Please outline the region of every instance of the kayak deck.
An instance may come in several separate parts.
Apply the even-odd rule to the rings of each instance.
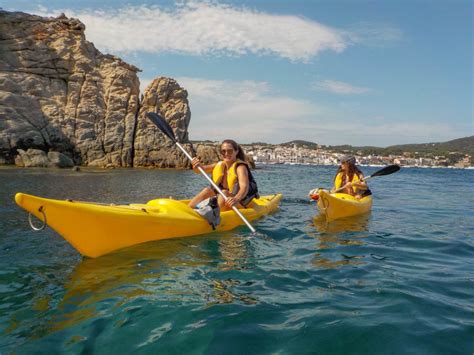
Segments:
[[[69,200],[54,200],[21,193],[16,193],[15,200],[18,205],[48,225],[59,234],[84,256],[91,257],[97,257],[133,245],[150,241],[203,234],[213,232],[212,228],[206,220],[194,210],[186,205],[189,200],[155,199],[150,201],[145,204],[111,205]],[[254,199],[249,208],[239,210],[250,222],[271,212],[278,208],[282,195],[277,194]],[[221,223],[217,226],[216,231],[228,231],[244,223],[233,210],[221,212]]]

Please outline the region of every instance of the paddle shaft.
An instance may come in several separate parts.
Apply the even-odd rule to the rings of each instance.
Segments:
[[[226,202],[228,198],[224,193],[207,174],[202,167],[199,166],[198,169],[203,176],[208,180],[215,189],[224,199]],[[251,225],[239,210],[236,206],[232,206],[232,210],[236,213],[253,233],[257,232],[256,231],[255,228]],[[192,161],[193,158],[179,142],[175,142],[175,143],[181,151],[185,154],[188,159]]]

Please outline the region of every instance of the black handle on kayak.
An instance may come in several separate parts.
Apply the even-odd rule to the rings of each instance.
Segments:
[[[177,140],[172,129],[166,120],[161,116],[153,112],[149,112],[145,115],[169,138],[170,138],[186,156],[191,162],[193,158]],[[206,173],[199,165],[198,169],[201,173],[211,184],[216,190],[224,199],[226,201],[228,198],[223,192]],[[252,232],[254,233],[257,231],[255,229],[243,215],[236,206],[232,206],[232,210],[236,213]]]

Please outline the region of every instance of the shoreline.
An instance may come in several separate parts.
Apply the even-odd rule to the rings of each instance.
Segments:
[[[402,168],[409,168],[432,169],[445,169],[468,170],[474,170],[474,167],[470,166],[471,167],[466,167],[444,166],[426,166],[406,165],[402,165],[398,164]],[[291,163],[287,162],[279,163],[257,162],[255,164],[256,166],[263,165],[279,165],[302,166],[329,166],[336,167],[340,164],[323,164],[301,163]],[[365,167],[377,167],[381,168],[386,166],[390,164],[377,165],[379,164],[357,164],[358,166]]]
[[[47,171],[56,171],[76,173],[85,172],[97,172],[102,173],[107,171],[122,170],[149,171],[153,170],[170,171],[192,171],[191,169],[179,168],[168,168],[146,167],[107,167],[102,168],[98,167],[80,166],[78,171],[71,168],[45,167],[20,167],[13,165],[0,165],[0,171],[14,170]],[[295,166],[334,167],[340,166],[337,164],[322,164],[300,163],[290,163],[286,162],[282,163],[278,163],[256,162],[255,165],[257,170],[259,166],[276,165]],[[474,167],[434,166],[422,166],[400,165],[401,168],[406,169],[439,169],[462,170],[474,170]],[[382,165],[369,164],[356,164],[361,167],[368,167],[383,168],[389,164]]]

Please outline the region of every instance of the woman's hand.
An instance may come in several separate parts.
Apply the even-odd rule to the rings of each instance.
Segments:
[[[236,198],[231,196],[226,199],[225,204],[227,207],[231,208],[239,203],[239,199]]]
[[[344,185],[344,189],[345,189],[349,188],[353,186],[353,183],[352,182],[348,182]]]
[[[359,181],[353,184],[356,188],[364,190],[368,189],[367,183],[366,183],[362,180],[360,181]]]
[[[201,165],[200,159],[198,157],[194,157],[191,162],[192,163],[192,167],[194,171],[195,170],[198,169]]]

